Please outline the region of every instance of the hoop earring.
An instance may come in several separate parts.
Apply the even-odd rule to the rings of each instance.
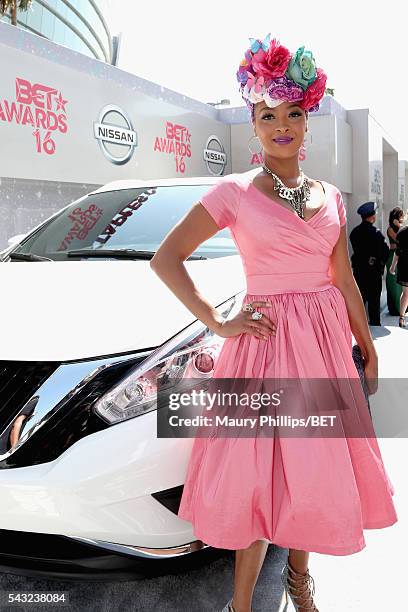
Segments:
[[[304,142],[304,144],[303,142],[305,148],[311,145],[312,145],[312,136],[311,132],[307,131],[305,133]]]
[[[258,136],[256,135],[254,135],[249,139],[248,144],[248,148],[251,154],[254,155],[259,155],[262,151],[263,149],[262,144]],[[257,138],[259,141],[261,147],[259,151],[255,151],[251,150],[250,143],[251,142],[253,138]]]

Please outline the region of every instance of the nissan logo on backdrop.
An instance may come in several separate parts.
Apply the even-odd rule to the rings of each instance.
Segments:
[[[204,153],[204,158],[208,171],[213,175],[222,175],[225,169],[226,165],[227,157],[222,144],[218,137],[213,135],[208,138],[205,146]]]
[[[94,136],[97,140],[104,156],[112,163],[118,165],[122,165],[128,162],[131,158],[137,145],[137,134],[127,113],[117,106],[113,105],[107,105],[101,110],[98,122],[94,122]]]

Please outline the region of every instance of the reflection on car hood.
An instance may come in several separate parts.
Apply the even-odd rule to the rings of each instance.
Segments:
[[[168,288],[151,268],[149,261],[106,260],[90,261],[77,261],[29,263],[21,262],[0,264],[0,276],[2,292],[0,303],[1,336],[0,360],[67,360],[108,355],[158,346],[195,320],[194,316]],[[199,261],[185,261],[184,265],[200,293],[215,307],[233,295],[245,289],[245,276],[239,255]]]

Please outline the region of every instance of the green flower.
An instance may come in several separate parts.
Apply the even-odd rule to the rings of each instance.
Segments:
[[[293,56],[286,72],[286,76],[302,87],[304,91],[315,81],[317,77],[316,64],[312,52],[307,50],[302,45]]]

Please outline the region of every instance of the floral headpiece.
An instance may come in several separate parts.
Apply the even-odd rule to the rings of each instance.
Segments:
[[[300,107],[308,111],[317,111],[325,92],[327,76],[321,68],[317,68],[312,52],[302,46],[292,55],[288,49],[282,45],[274,38],[271,42],[270,33],[262,40],[250,38],[250,47],[245,53],[245,57],[241,62],[236,75],[240,85],[239,89],[251,115],[251,119],[254,120],[254,107],[257,102],[264,100],[268,107],[274,108],[284,101],[291,102],[298,102]]]

